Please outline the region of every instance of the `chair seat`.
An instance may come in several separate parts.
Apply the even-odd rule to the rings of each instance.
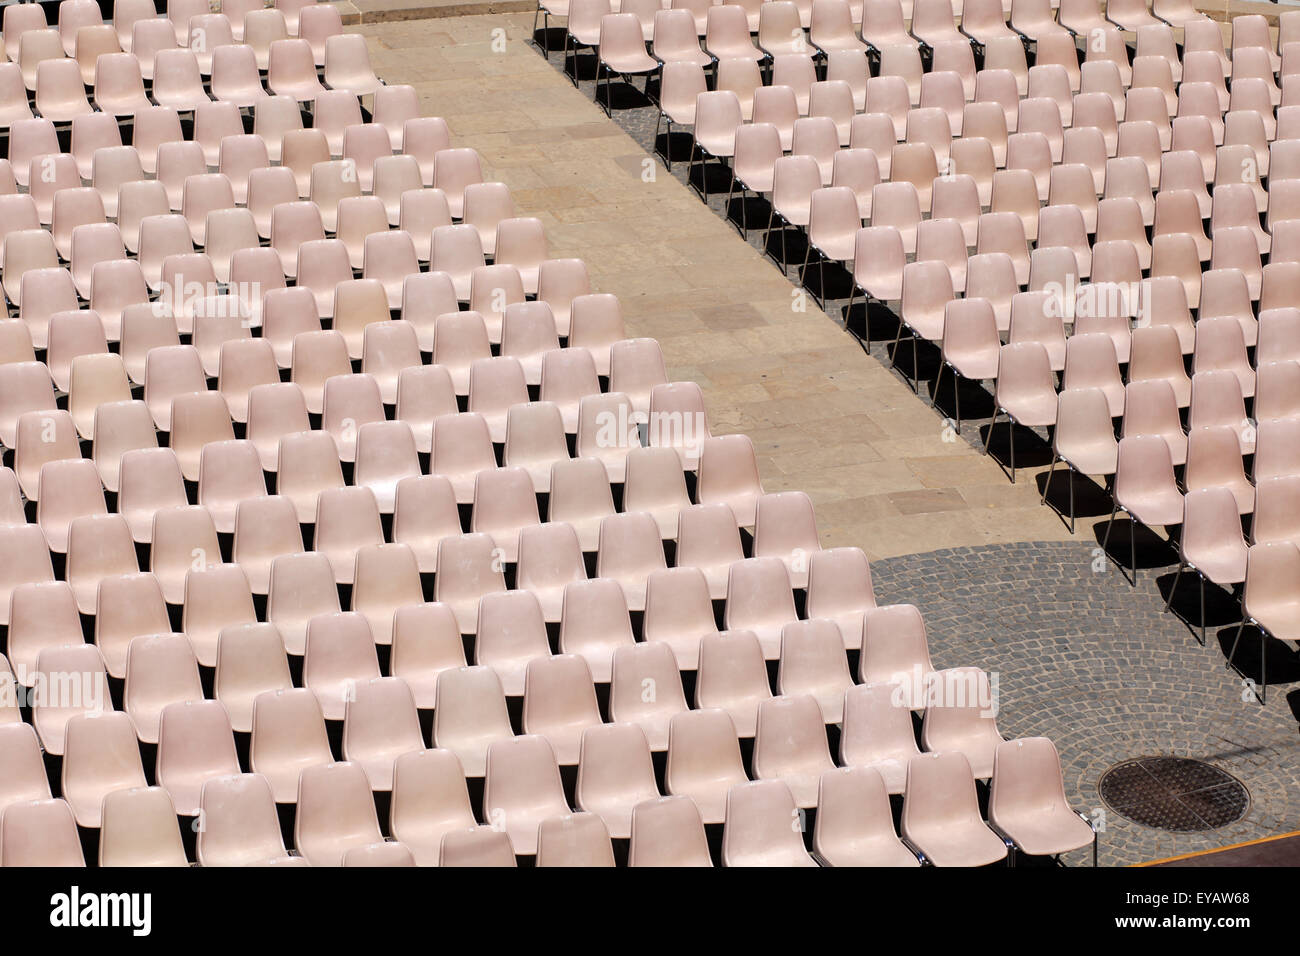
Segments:
[[[1117,447],[1115,443],[1094,442],[1059,450],[1061,457],[1068,462],[1080,473],[1086,475],[1107,475],[1114,474],[1117,468]]]
[[[1224,547],[1201,553],[1190,553],[1186,555],[1187,560],[1209,580],[1219,586],[1243,583],[1246,575],[1247,549],[1243,542],[1239,547]]]
[[[934,865],[949,867],[972,867],[989,865],[1005,858],[1007,853],[1006,845],[982,823],[973,823],[947,826],[942,828],[928,828],[908,834],[910,841],[919,847]]]
[[[1013,840],[1021,851],[1032,856],[1051,856],[1088,846],[1093,842],[1094,836],[1091,827],[1070,810],[1054,807],[1010,824],[1000,820],[999,824]]]
[[[1183,515],[1183,498],[1175,489],[1165,493],[1158,493],[1142,496],[1135,500],[1126,500],[1119,503],[1137,520],[1151,528],[1181,524]]]

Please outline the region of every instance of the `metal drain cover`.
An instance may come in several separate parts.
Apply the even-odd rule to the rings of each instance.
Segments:
[[[1105,772],[1099,782],[1100,795],[1110,809],[1141,825],[1164,830],[1183,832],[1210,830],[1225,826],[1243,817],[1250,806],[1250,795],[1244,785],[1233,776],[1205,762],[1188,758],[1148,756],[1132,759],[1116,765]]]

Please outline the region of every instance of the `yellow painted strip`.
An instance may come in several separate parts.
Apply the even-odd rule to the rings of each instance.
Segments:
[[[1300,830],[1287,833],[1233,844],[1221,847],[1192,852],[1171,857],[1132,865],[1136,867],[1147,867],[1214,854],[1245,847],[1292,838],[1300,837]]]

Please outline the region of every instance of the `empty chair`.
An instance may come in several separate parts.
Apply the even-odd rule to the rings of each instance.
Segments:
[[[1011,476],[1014,481],[1014,439],[1015,425],[1035,427],[1054,424],[1056,415],[1055,384],[1046,347],[1036,342],[1019,342],[1003,346],[1000,351],[995,400],[999,412],[1008,415],[1011,447]],[[992,431],[991,426],[985,437],[986,450]]]
[[[1150,527],[1181,524],[1183,510],[1182,497],[1175,483],[1169,446],[1164,439],[1156,435],[1136,435],[1120,439],[1114,490],[1115,503],[1103,545],[1104,550],[1114,523],[1114,516],[1121,507],[1135,520]],[[1130,561],[1136,571],[1136,533],[1131,533]]]
[[[702,708],[722,708],[730,715],[739,736],[753,736],[758,722],[758,706],[771,695],[762,649],[753,631],[725,631],[721,633],[706,633],[699,644],[699,678],[695,690],[695,702]]]
[[[364,770],[358,764],[345,762],[303,768],[299,783],[295,829],[295,846],[315,866],[336,866],[342,864],[344,854],[350,849],[375,843],[383,840]]]
[[[1294,476],[1279,476],[1260,480],[1256,489],[1256,506],[1251,528],[1253,541],[1256,545],[1277,541],[1296,542],[1295,511],[1289,506],[1293,502],[1300,483]]]
[[[818,801],[819,811],[814,828],[814,853],[824,864],[834,866],[916,866],[920,863],[899,839],[894,829],[887,792],[878,771],[865,767],[847,767],[828,771],[821,777]]]
[[[559,649],[561,653],[579,656],[585,661],[594,680],[602,684],[611,680],[611,660],[618,652],[634,643],[627,603],[617,582],[607,579],[571,581],[564,589],[560,617]]]
[[[1187,488],[1193,490],[1209,487],[1222,487],[1230,491],[1237,500],[1239,513],[1243,515],[1251,513],[1254,507],[1254,488],[1246,478],[1241,460],[1242,448],[1234,429],[1225,425],[1193,425],[1188,436],[1187,464],[1184,479]]]
[[[9,866],[85,867],[73,812],[64,799],[40,799],[10,804],[0,824],[0,850]]]
[[[555,657],[545,656],[529,660],[526,670],[523,716],[523,728],[526,734],[540,735],[552,745],[557,762],[562,765],[578,764],[580,747],[586,729],[602,725],[590,673],[584,659],[575,655],[563,654]]]
[[[95,105],[105,112],[118,117],[126,116],[149,110],[152,105],[145,95],[140,65],[135,56],[128,53],[103,53],[96,59],[93,87]]]
[[[394,762],[391,821],[392,834],[408,847],[419,865],[437,865],[442,838],[445,834],[475,825],[460,761],[448,750],[418,750],[399,755]]]
[[[549,817],[569,812],[552,748],[544,737],[527,735],[493,743],[488,748],[483,801],[483,815],[504,827],[516,854],[533,856],[537,851],[537,831],[539,823]]]
[[[535,490],[540,493],[549,493],[551,464],[558,459],[569,457],[560,409],[548,401],[511,406],[507,413],[504,460],[506,466],[521,466],[527,470]]]
[[[816,699],[827,724],[842,721],[844,693],[852,684],[842,638],[834,621],[822,619],[810,619],[806,621],[788,623],[782,632],[782,656],[777,678],[777,691],[783,695],[810,694]]]
[[[188,638],[181,634],[160,634],[135,638],[128,647],[126,665],[127,689],[124,693],[124,707],[134,726],[136,735],[145,743],[158,743],[162,713],[170,703],[201,700],[203,695],[199,677],[198,664]]]
[[[891,681],[865,683],[848,688],[844,697],[844,721],[840,747],[840,760],[845,766],[872,769],[881,776],[884,790],[890,794],[902,794],[905,789],[908,761],[919,753],[905,696],[908,683]]]
[[[501,561],[513,563],[517,560],[517,543],[520,529],[538,523],[537,505],[531,479],[525,469],[517,467],[481,471],[475,478],[474,502],[470,527],[472,532],[488,534],[492,537]]]
[[[168,611],[157,577],[151,573],[136,573],[103,578],[97,588],[95,615],[95,644],[100,649],[108,673],[117,678],[124,678],[128,645],[135,636],[171,632]]]
[[[150,568],[157,581],[163,595],[170,604],[184,604],[191,569],[206,570],[221,563],[220,547],[211,514],[203,506],[176,506],[161,509],[154,515]],[[251,599],[244,580],[238,578],[236,582],[244,592],[242,609],[233,601],[222,610],[243,610],[245,619],[251,618]],[[206,583],[218,580],[229,583],[229,576],[223,572],[211,579],[202,579]],[[229,594],[222,594],[215,599],[219,602],[226,600]],[[208,655],[204,659],[210,664],[214,656]]]
[[[271,786],[265,777],[258,774],[236,774],[209,778],[203,784],[200,796],[200,805],[205,826],[198,832],[197,853],[202,866],[238,866],[264,862],[287,857],[279,827]]]
[[[917,608],[911,605],[892,605],[870,609],[863,614],[863,652],[858,665],[862,682],[896,681],[901,685],[895,705],[909,707],[913,710],[923,710],[934,671],[930,659],[924,622]]]
[[[671,719],[665,787],[671,794],[689,796],[698,808],[700,817],[707,823],[719,823],[726,820],[727,794],[733,785],[747,783],[734,726],[726,711],[718,709],[704,709],[679,713]],[[787,828],[792,814],[787,812],[785,819]],[[636,827],[634,810],[633,832]]]
[[[48,753],[61,756],[64,748],[66,723],[74,717],[89,713],[113,711],[103,659],[96,647],[86,644],[74,643],[55,647],[45,647],[38,655],[35,670],[34,691],[30,698],[32,709],[31,722],[43,748]],[[55,690],[68,686],[78,687],[79,692],[71,694],[63,690]],[[19,775],[20,785],[25,789],[32,785]]]
[[[475,633],[479,615],[479,599],[484,595],[505,590],[501,560],[496,554],[491,537],[485,534],[471,534],[444,538],[438,545],[438,576],[435,580],[434,599],[448,604],[456,614],[462,633]]]
[[[647,800],[653,800],[659,797],[651,759],[651,752],[644,732],[633,723],[617,723],[589,727],[582,734],[576,801],[583,810],[598,815],[603,821],[611,837],[625,839],[630,835],[635,807]]]
[[[224,706],[220,702],[197,699],[168,704],[163,709],[159,723],[157,769],[158,784],[168,791],[179,815],[196,816],[200,809],[200,795],[204,781],[214,776],[239,773],[239,766],[230,725]]]
[[[197,56],[189,50],[159,50],[154,59],[153,96],[158,105],[176,109],[182,112],[193,110],[201,103],[209,102],[209,98],[204,89]]]
[[[394,677],[401,677],[411,689],[417,707],[423,710],[432,709],[436,701],[437,678],[445,670],[465,665],[465,656],[454,614],[444,605],[433,603],[406,603],[393,610],[391,626],[392,640],[391,669]]]
[[[643,628],[646,641],[665,643],[671,648],[680,668],[692,670],[698,668],[701,639],[716,631],[707,585],[702,572],[697,568],[680,567],[655,571],[648,576],[646,586],[646,615]]]
[[[273,94],[290,96],[300,102],[312,102],[317,94],[324,89],[317,77],[311,45],[306,39],[273,39],[268,46],[267,67],[267,86]]]
[[[286,688],[260,693],[254,701],[250,763],[253,772],[264,776],[269,783],[276,803],[294,803],[297,799],[299,775],[303,768],[332,763],[325,723],[319,703],[310,690]]]
[[[728,790],[722,852],[724,866],[817,866],[804,847],[802,822],[788,786],[782,781],[773,780],[738,784]]]
[[[414,700],[410,690],[400,678],[380,677],[356,684],[352,696],[347,700],[343,737],[343,753],[348,760],[362,767],[373,790],[391,790],[393,786],[393,769],[396,758],[408,752],[423,750],[424,745]]]
[[[433,453],[429,473],[443,475],[451,481],[458,503],[467,504],[472,503],[475,479],[478,472],[496,467],[496,459],[487,422],[481,415],[470,413],[466,415],[442,415],[433,421]]]
[[[1184,499],[1183,528],[1179,543],[1179,568],[1171,588],[1168,608],[1184,567],[1197,572],[1201,601],[1201,641],[1205,639],[1206,618],[1204,600],[1204,588],[1207,579],[1218,585],[1232,587],[1245,581],[1247,560],[1247,546],[1241,528],[1238,504],[1231,489],[1223,487],[1201,487],[1189,490]]]
[[[901,830],[904,838],[936,866],[976,866],[994,863],[1006,857],[1007,848],[980,817],[973,778],[966,756],[956,752],[915,756],[909,761],[907,791],[905,796]]]
[[[347,703],[355,697],[357,684],[380,676],[372,635],[363,615],[353,612],[321,614],[308,620],[306,628],[306,650],[303,667],[303,682],[317,697],[327,720],[343,720]]]
[[[987,779],[993,774],[993,750],[1003,741],[996,725],[996,701],[990,689],[987,675],[978,668],[962,667],[936,672],[930,689],[922,731],[922,744],[929,752],[958,752],[966,757],[976,778]]]
[[[779,779],[791,789],[796,806],[807,807],[816,805],[818,787],[822,773],[835,768],[827,748],[821,709],[811,693],[797,696],[779,696],[759,702],[757,732],[754,753],[754,771],[759,779]]]
[[[615,865],[609,831],[602,819],[595,814],[577,813],[547,818],[539,825],[538,840],[537,867],[589,866],[611,867]]]
[[[510,839],[506,832],[489,826],[478,826],[465,829],[450,830],[441,838],[438,865],[442,867],[509,867],[517,865]]]
[[[248,733],[254,728],[256,701],[260,695],[291,689],[292,685],[287,658],[279,632],[273,624],[248,621],[221,628],[217,640],[215,694],[226,706],[231,718],[232,728],[241,733]]]
[[[162,787],[138,787],[114,790],[104,796],[100,831],[99,862],[101,867],[152,866],[188,866],[172,799]]]
[[[467,776],[483,777],[485,770],[488,747],[494,741],[511,737],[513,733],[500,680],[495,671],[487,666],[449,668],[438,675],[437,683],[438,706],[435,710],[433,737],[436,746],[452,751],[460,760]]]
[[[1010,839],[1021,852],[1037,856],[1054,856],[1092,844],[1095,852],[1097,835],[1087,820],[1069,806],[1064,791],[1059,758],[1051,741],[1044,737],[1016,739],[998,744],[995,753],[995,767],[988,811],[990,824]]]
[[[212,49],[209,68],[211,75],[210,85],[213,98],[220,102],[229,102],[241,108],[258,107],[264,101],[271,98],[262,85],[259,75],[256,52],[252,47],[243,45],[223,45]],[[274,148],[278,154],[280,144],[278,136],[274,142]],[[200,66],[204,59],[200,55]]]
[[[707,839],[700,811],[694,801],[688,796],[668,796],[641,802],[633,808],[629,866],[712,866]]]
[[[606,577],[617,581],[623,589],[630,610],[644,610],[646,597],[645,578],[651,571],[665,567],[664,552],[653,516],[645,512],[630,512],[623,514],[610,515],[601,520],[596,570],[598,577]]]

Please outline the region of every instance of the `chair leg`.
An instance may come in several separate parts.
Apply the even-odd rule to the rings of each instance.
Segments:
[[[913,330],[911,342],[911,349],[913,357],[913,374],[914,394],[919,395],[919,346],[920,336]]]
[[[1131,564],[1133,575],[1133,587],[1136,588],[1138,577],[1138,567],[1136,563],[1136,533],[1137,521],[1130,513],[1130,542]]]
[[[1073,468],[1067,472],[1069,495],[1070,521],[1070,534],[1075,534],[1076,520],[1075,495],[1075,483],[1073,479]]]
[[[1015,483],[1016,464],[1015,463],[1015,446],[1014,435],[1015,421],[1009,417],[1008,421],[1009,431],[1010,455],[1010,479],[1011,483]]]
[[[891,369],[897,366],[897,352],[901,339],[901,335],[905,327],[903,322],[899,320],[898,329],[893,345],[893,349],[891,355]]]
[[[1233,667],[1233,662],[1237,648],[1246,624],[1246,620],[1244,618],[1239,624],[1238,630],[1236,634],[1226,662],[1226,666]]]
[[[1267,674],[1266,643],[1267,637],[1264,629],[1260,626],[1260,652],[1261,680],[1259,685],[1260,691],[1259,698],[1261,705],[1266,705],[1267,679]]]
[[[962,419],[960,407],[960,378],[955,368],[952,368],[952,376],[954,395],[955,421],[955,431],[958,436],[961,432],[961,423]]]
[[[1203,573],[1200,577],[1200,601],[1201,645],[1205,646],[1207,638],[1205,596],[1205,579]]]
[[[1106,530],[1102,543],[1103,557],[1106,553],[1110,536],[1113,529],[1115,518],[1119,507],[1117,501],[1113,507],[1111,515],[1108,521]]]
[[[1165,611],[1168,612],[1171,608],[1172,600],[1182,573],[1186,565],[1184,561],[1180,561],[1176,574],[1165,603]],[[1203,597],[1203,584],[1202,586],[1202,599]]]
[[[989,448],[993,431],[997,421],[1000,410],[995,409],[995,413],[990,422],[988,430],[985,434],[983,445],[982,454],[987,455],[989,452]]]
[[[1056,452],[1054,451],[1052,460],[1049,467],[1049,471],[1045,480],[1042,494],[1040,498],[1040,504],[1045,504],[1046,496],[1050,488],[1050,483],[1054,474],[1054,470],[1058,459]]]

